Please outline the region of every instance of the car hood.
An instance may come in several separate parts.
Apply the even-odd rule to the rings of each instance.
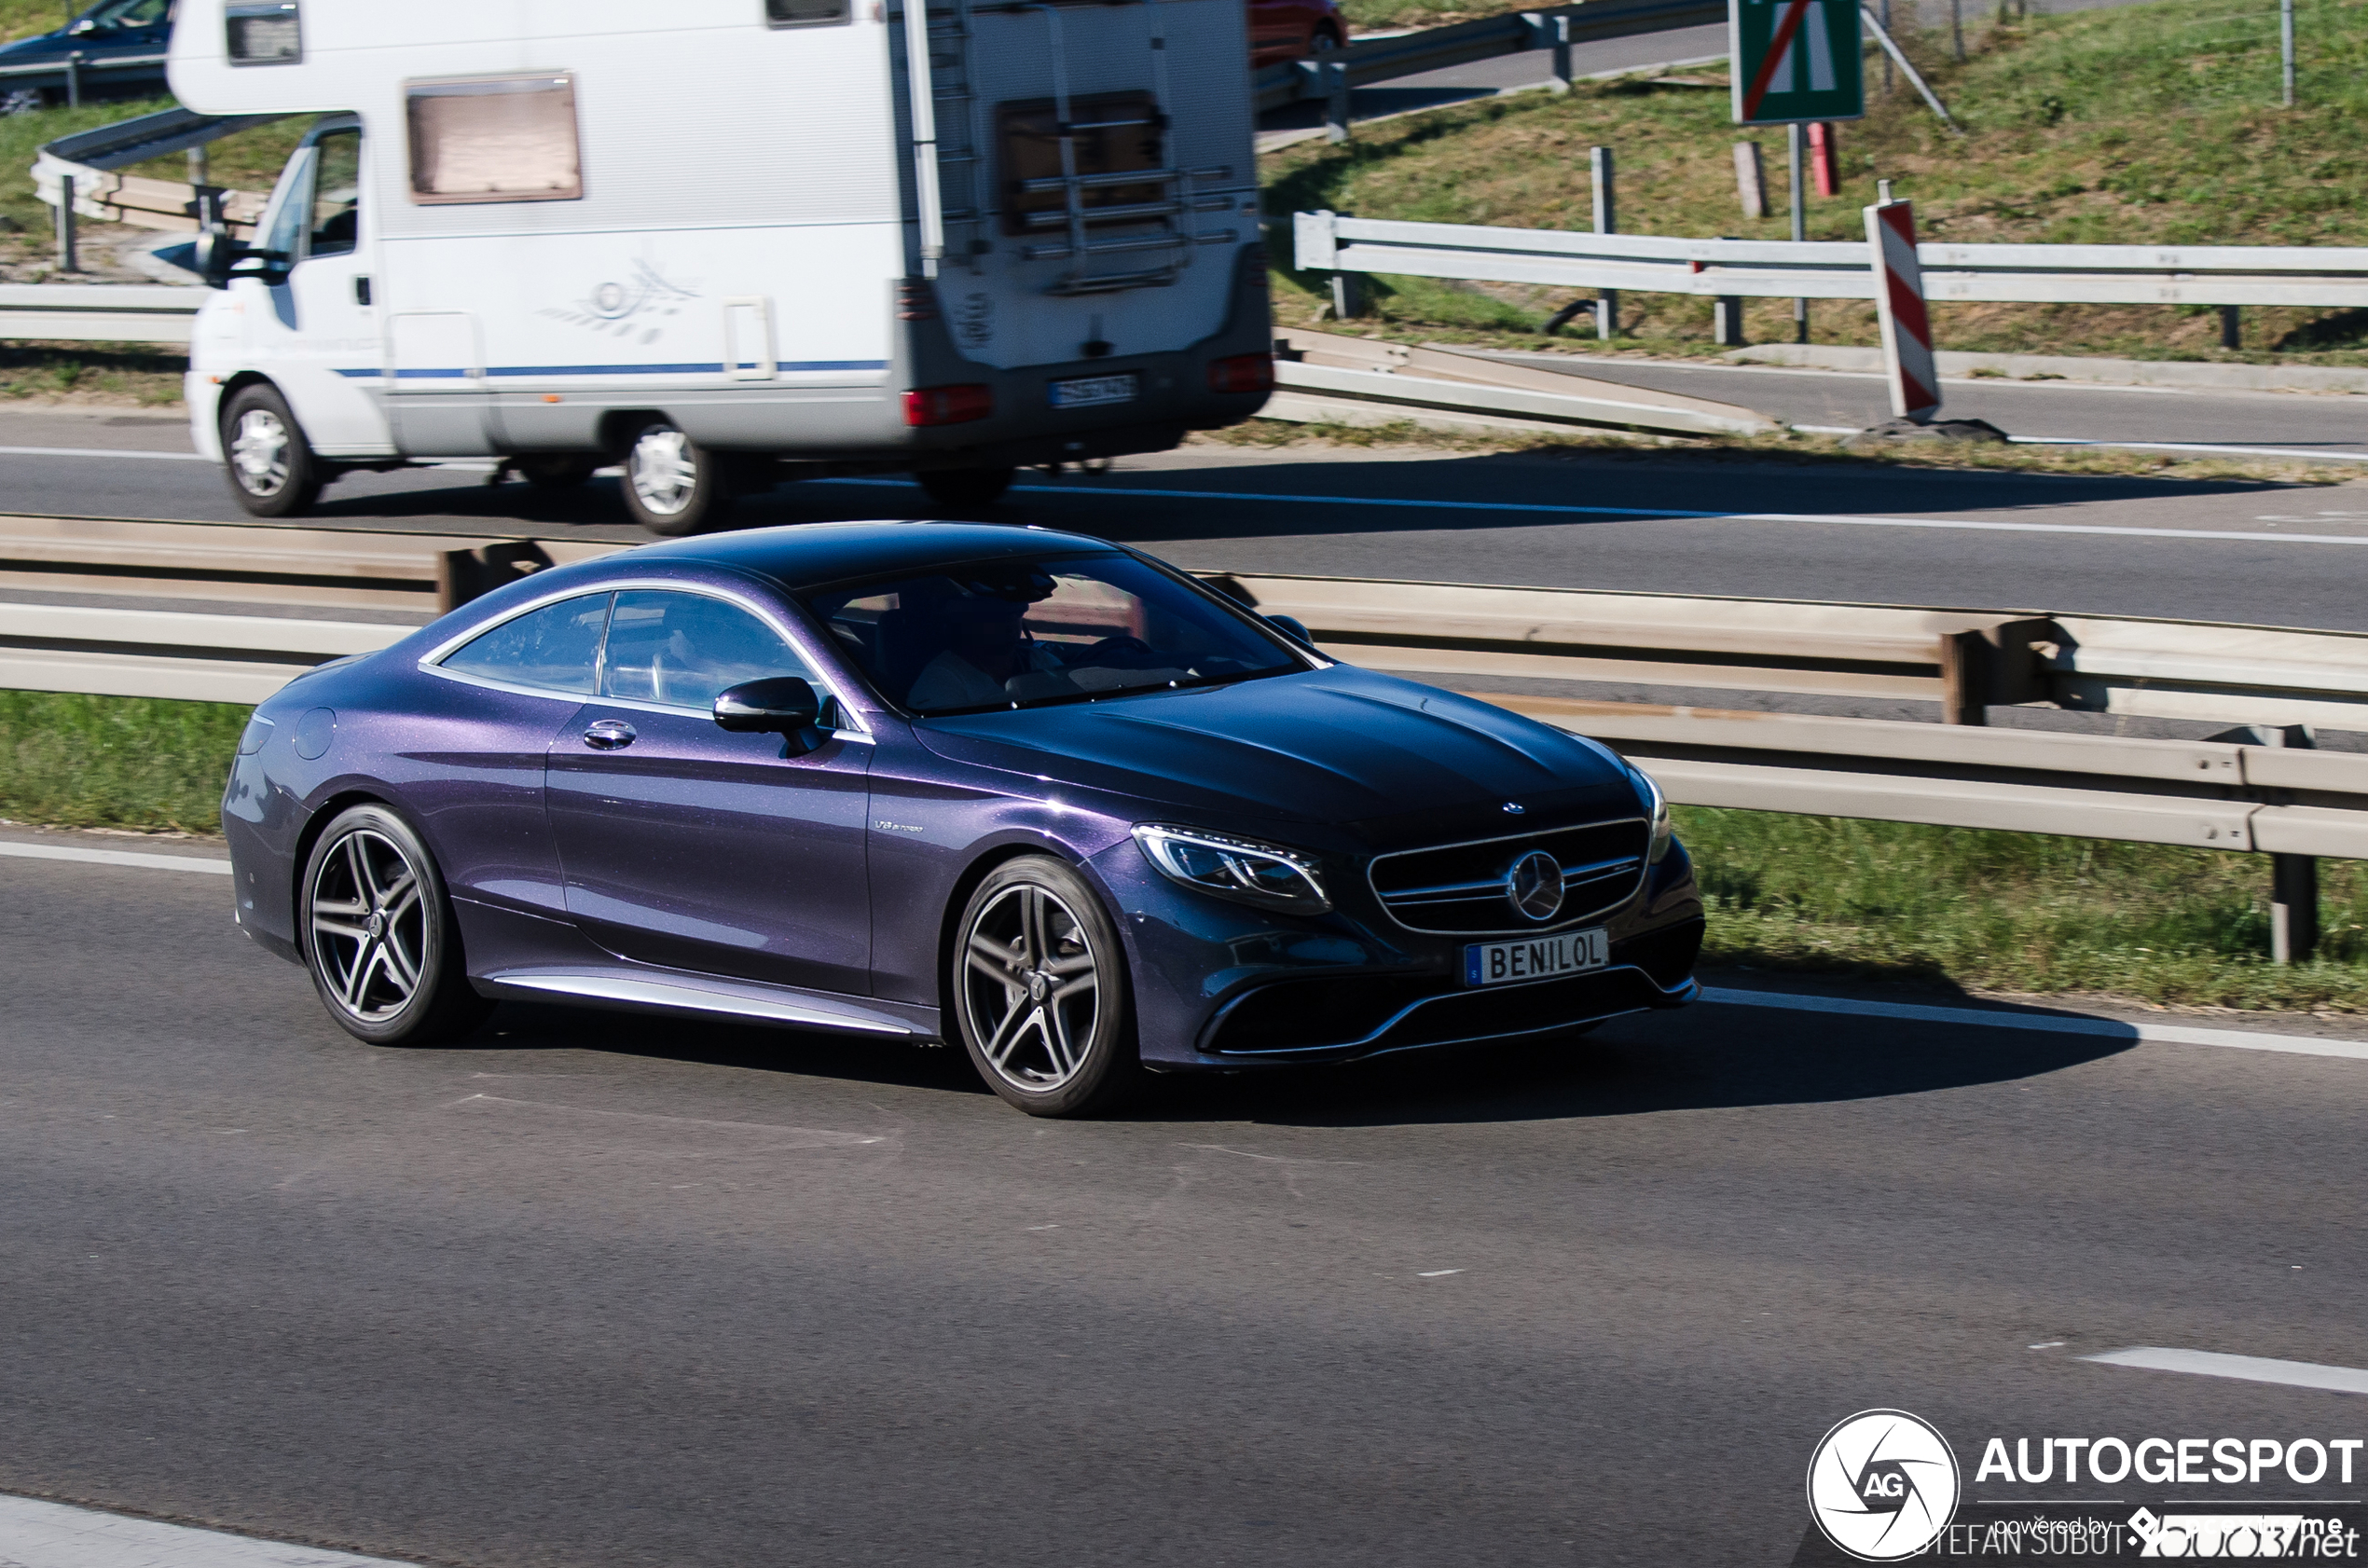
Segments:
[[[1485,802],[1516,802],[1592,786],[1627,787],[1619,764],[1586,742],[1486,703],[1370,671],[1339,667],[1206,689],[918,722],[914,733],[934,753],[954,760],[1191,810],[1291,821],[1351,822]]]

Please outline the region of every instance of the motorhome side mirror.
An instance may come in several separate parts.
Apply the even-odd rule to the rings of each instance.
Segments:
[[[779,677],[745,682],[723,691],[715,699],[712,715],[719,727],[733,733],[773,733],[793,737],[816,726],[820,714],[820,702],[813,686],[802,678]]]
[[[1314,637],[1308,627],[1297,618],[1283,614],[1270,614],[1262,617],[1271,625],[1300,642],[1313,647],[1315,642]]]
[[[193,243],[192,267],[208,287],[218,289],[227,288],[232,268],[244,253],[244,247],[228,234],[215,229],[200,232]]]

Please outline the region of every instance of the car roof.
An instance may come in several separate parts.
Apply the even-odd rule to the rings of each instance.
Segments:
[[[1080,552],[1120,553],[1114,545],[1099,539],[1038,528],[941,521],[860,521],[793,525],[697,537],[645,546],[631,553],[639,563],[658,558],[727,566],[768,577],[795,591],[955,564]]]

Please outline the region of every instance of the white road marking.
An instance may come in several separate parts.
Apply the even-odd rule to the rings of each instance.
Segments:
[[[1701,999],[1715,1004],[1845,1014],[2031,1032],[2072,1034],[2127,1040],[2199,1045],[2368,1061],[2368,1043],[2294,1035],[2205,1028],[2088,1016],[2014,1012],[1862,1000],[1815,996],[1703,987]]]
[[[2176,1372],[2335,1392],[2368,1395],[2368,1370],[2295,1361],[2182,1349],[2142,1346],[2121,1349],[2078,1358],[2098,1364]]]
[[[0,857],[10,857],[87,862],[117,866],[227,875],[232,873],[229,860],[206,857],[187,857],[13,842],[0,842]]]
[[[19,1497],[0,1496],[0,1562],[11,1568],[410,1568],[396,1561],[258,1539]]]
[[[0,456],[36,456],[89,459],[124,459],[152,461],[213,461],[196,453],[158,451],[132,449],[86,449],[37,447],[0,447]]]
[[[1122,485],[1013,485],[1012,493],[1113,498],[1134,497],[1222,502],[1260,502],[1309,505],[1670,520],[1761,521],[1897,529],[2103,536],[2193,541],[2368,545],[2368,535],[2338,535],[1956,519],[1908,518],[1845,514],[1804,514],[1590,506],[1563,503],[1532,503],[1256,492],[1184,490]],[[906,486],[913,481],[883,478],[840,478],[805,481],[816,485]]]
[[[1417,1278],[1435,1278],[1456,1274],[1466,1272],[1462,1269],[1449,1269],[1445,1270],[1434,1271],[1418,1273]]]

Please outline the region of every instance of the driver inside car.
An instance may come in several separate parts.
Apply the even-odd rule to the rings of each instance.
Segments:
[[[983,706],[1007,700],[1009,681],[1023,674],[1058,675],[1065,665],[1052,650],[1025,634],[1026,603],[985,595],[952,599],[942,607],[948,626],[948,646],[924,667],[912,685],[909,705],[925,711]]]

